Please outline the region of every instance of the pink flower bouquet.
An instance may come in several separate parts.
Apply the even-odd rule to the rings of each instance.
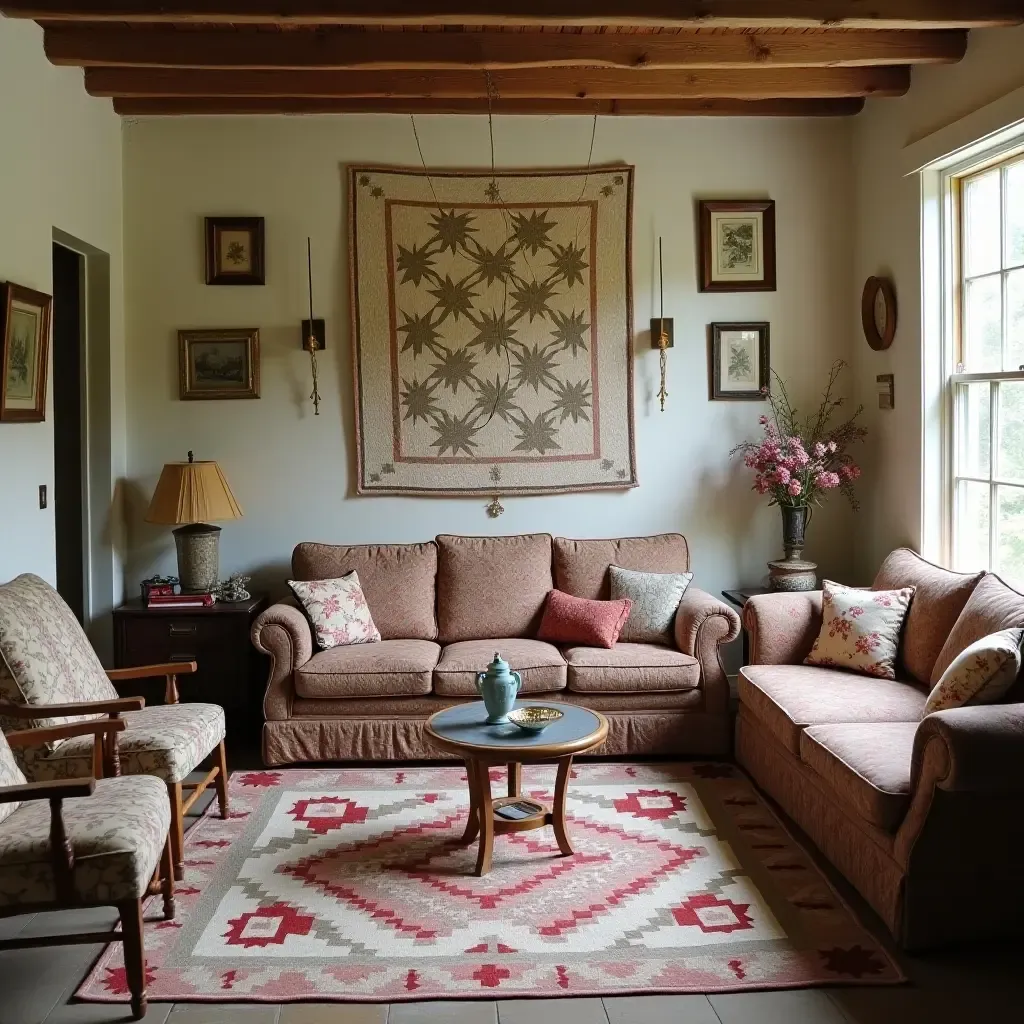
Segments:
[[[858,507],[852,484],[861,474],[861,469],[848,453],[848,447],[866,437],[867,430],[856,422],[864,407],[858,407],[850,417],[836,427],[831,425],[835,413],[844,403],[833,395],[837,379],[846,365],[841,359],[834,363],[817,413],[801,421],[791,403],[784,382],[772,371],[778,392],[768,391],[767,396],[773,415],[759,417],[765,435],[760,442],[747,441],[735,447],[729,455],[742,454],[744,464],[755,473],[753,488],[760,495],[770,495],[770,503],[785,507],[799,508],[820,504],[829,491],[840,489],[854,508]]]

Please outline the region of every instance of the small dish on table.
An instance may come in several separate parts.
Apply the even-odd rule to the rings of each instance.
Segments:
[[[564,717],[564,713],[557,708],[538,705],[532,705],[514,709],[508,713],[508,720],[524,731],[530,733],[539,733],[556,721]]]

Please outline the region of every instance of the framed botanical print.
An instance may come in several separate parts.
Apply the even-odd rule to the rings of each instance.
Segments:
[[[178,332],[179,344],[179,396],[181,400],[253,398],[260,398],[259,331],[253,328],[211,330],[183,330]]]
[[[775,204],[773,200],[739,201],[721,201],[701,200],[698,204],[700,251],[700,291],[708,292],[776,291],[776,263]]]
[[[50,321],[52,299],[49,295],[12,283],[0,285],[0,421],[17,422],[43,422],[45,417]]]
[[[206,284],[211,285],[263,285],[265,281],[264,260],[264,219],[260,217],[206,217],[205,222],[206,260]]]
[[[709,398],[714,399],[763,401],[768,395],[770,366],[769,323],[711,323],[709,327]]]

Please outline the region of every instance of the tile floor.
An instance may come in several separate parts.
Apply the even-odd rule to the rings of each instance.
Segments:
[[[239,1004],[150,1004],[146,1024],[961,1024],[1022,1020],[1024,945],[945,952],[924,957],[898,956],[911,980],[907,985],[882,988],[840,988],[717,995],[653,996],[502,1001],[409,1003],[386,1005],[338,1004],[243,1005]],[[108,1024],[129,1019],[122,1004],[71,1003],[71,997],[103,946],[85,945],[0,952],[0,1024]],[[0,920],[0,937],[99,929],[113,923],[113,912],[91,910]],[[881,936],[885,931],[869,909],[826,865],[821,865],[866,922]]]

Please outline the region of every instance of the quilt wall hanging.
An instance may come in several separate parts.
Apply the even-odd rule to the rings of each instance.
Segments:
[[[351,283],[359,494],[536,494],[636,487],[633,418],[631,271],[632,168],[627,166],[542,171],[432,171],[361,166],[349,168]]]

